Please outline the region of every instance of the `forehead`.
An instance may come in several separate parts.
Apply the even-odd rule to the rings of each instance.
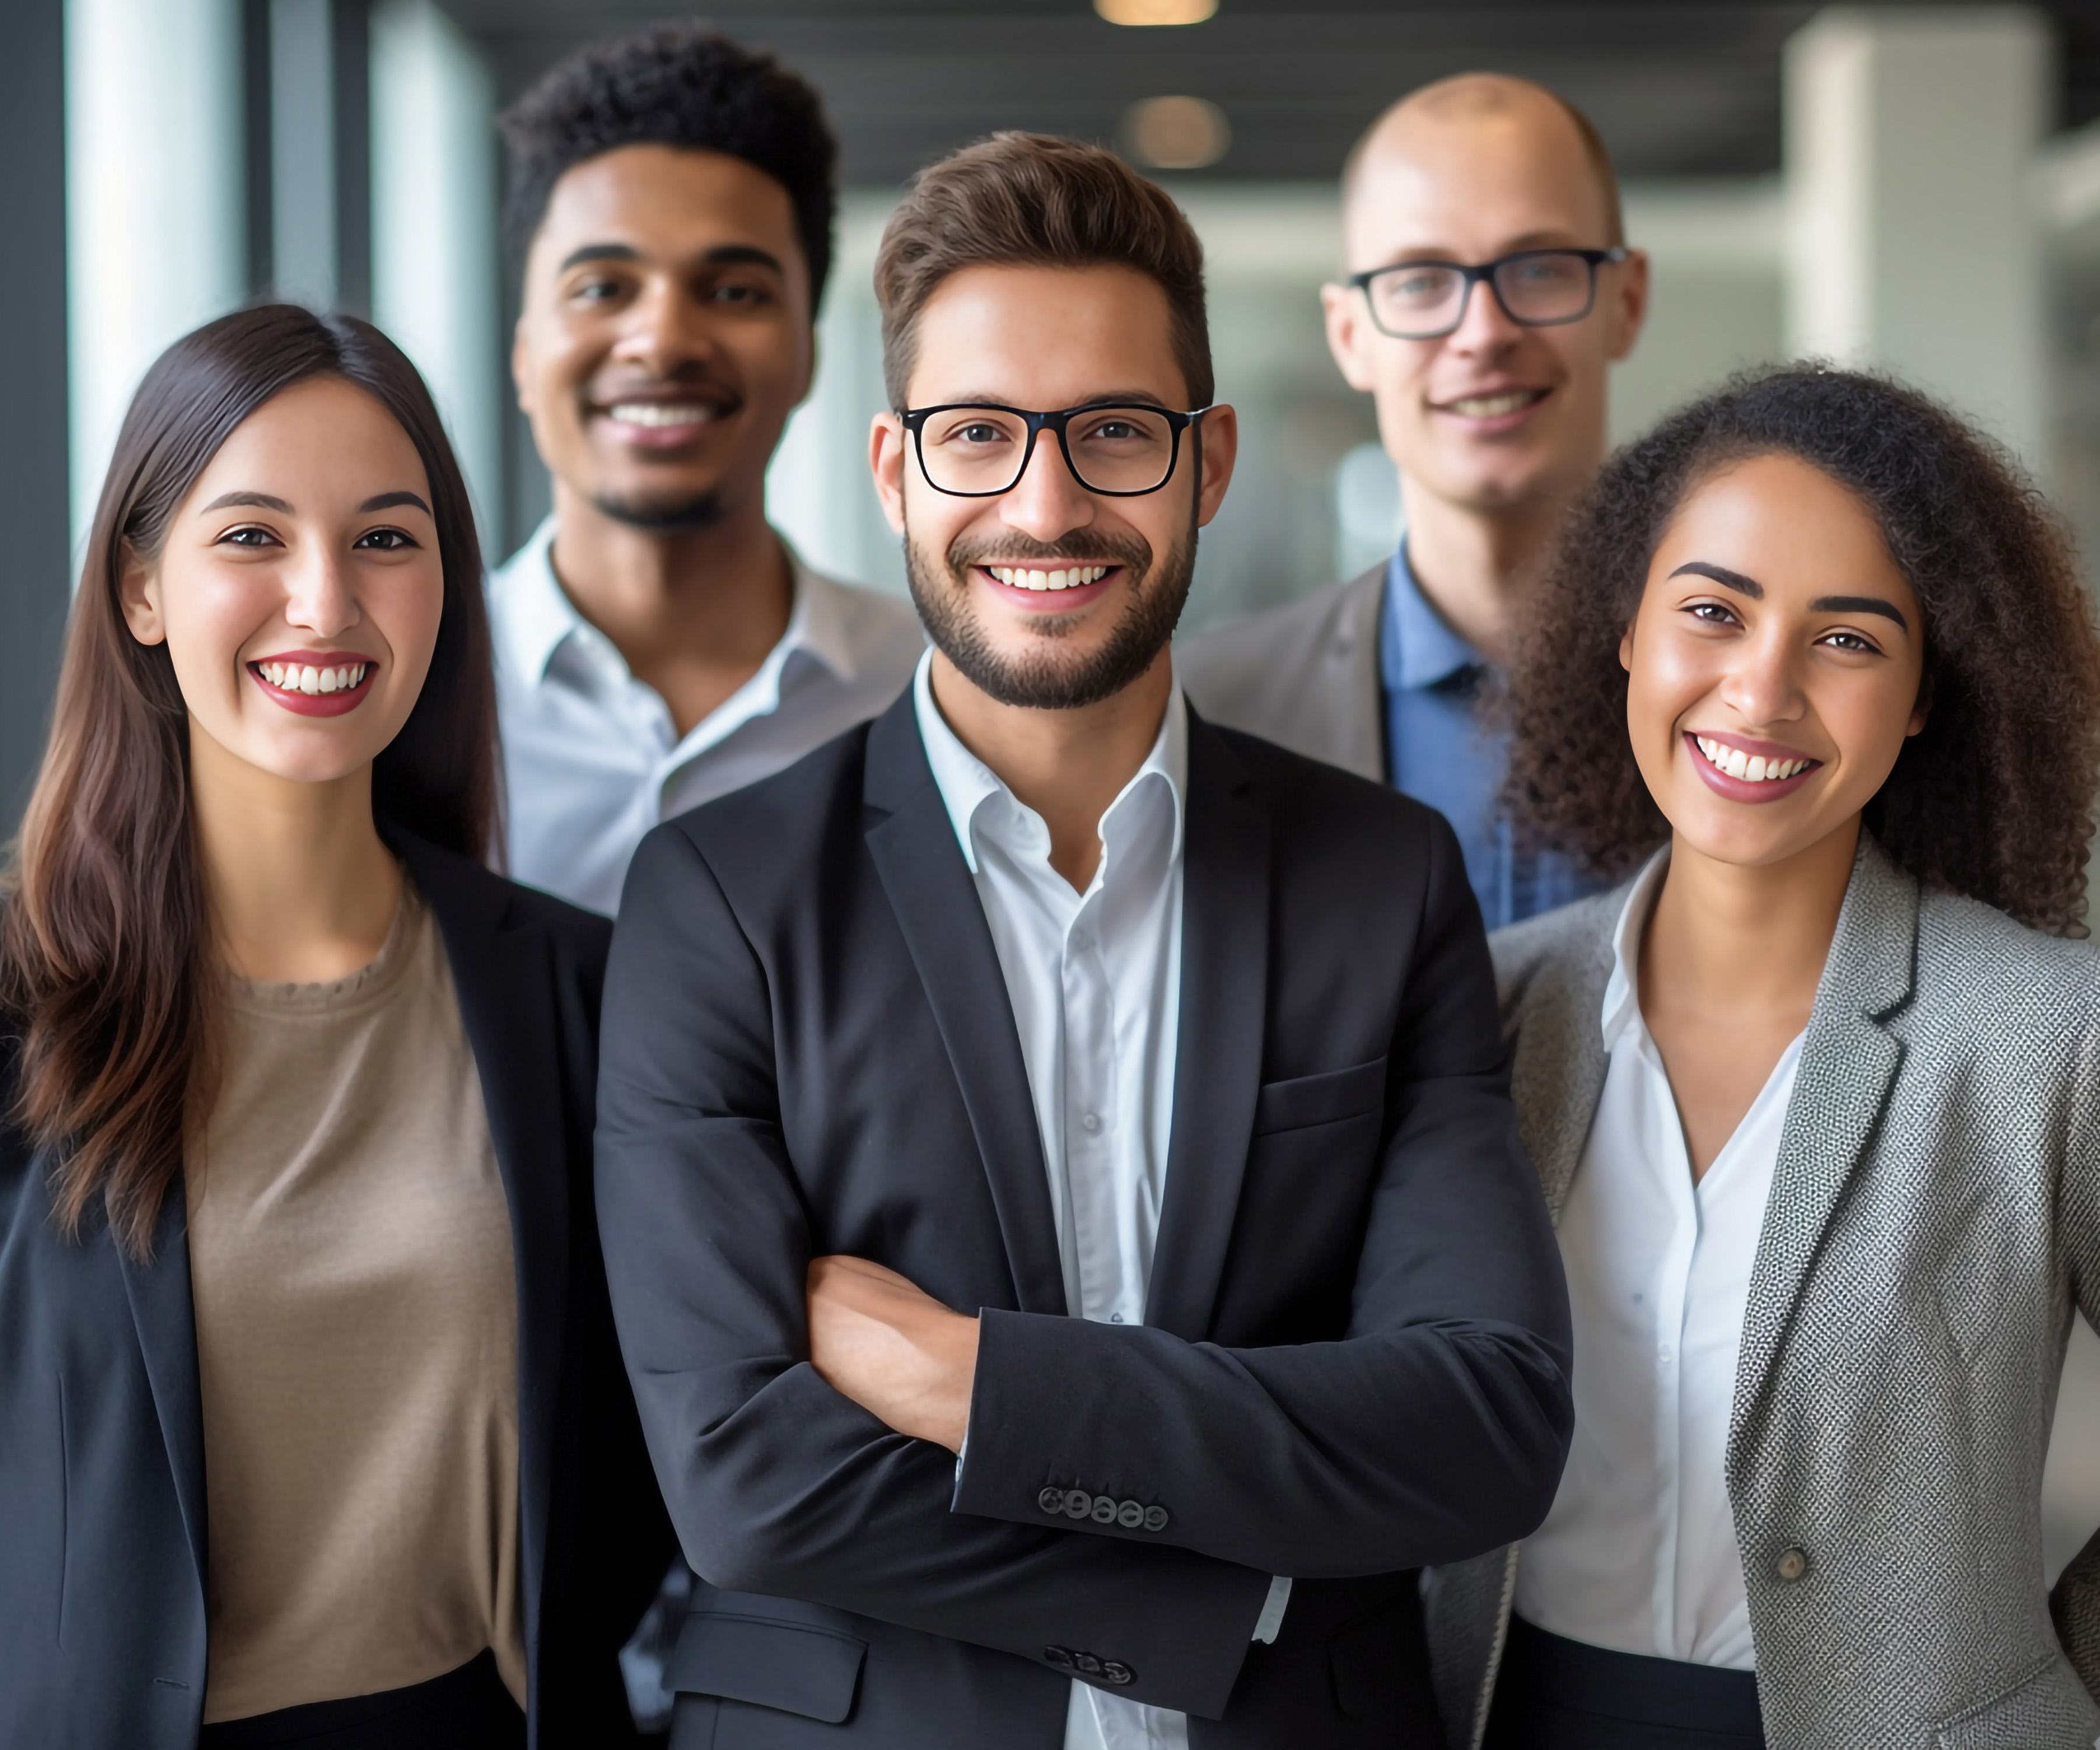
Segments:
[[[619,148],[574,164],[558,179],[532,247],[530,272],[553,271],[573,249],[604,242],[624,245],[652,259],[676,259],[732,241],[765,249],[791,267],[802,264],[792,201],[781,183],[739,158],[713,152],[645,143]]]
[[[1858,593],[1864,585],[1907,607],[1915,603],[1915,596],[1871,509],[1851,489],[1809,463],[1793,456],[1763,455],[1730,465],[1693,484],[1658,542],[1652,577],[1664,577],[1676,566],[1694,558],[1726,566],[1759,581],[1771,604],[1827,593]]]
[[[1173,351],[1171,313],[1162,288],[1143,274],[1121,267],[1064,267],[999,264],[962,268],[942,281],[918,313],[908,395],[912,405],[924,406],[953,399],[988,399],[1034,409],[1055,409],[1107,395],[1142,393],[1178,409],[1186,408],[1187,382]]]
[[[426,490],[425,470],[414,443],[394,415],[371,393],[339,377],[320,377],[298,383],[271,397],[238,425],[203,469],[190,497],[237,487],[266,490],[269,482],[303,481],[308,496],[336,488],[367,496],[373,474],[389,475],[389,485]]]
[[[1352,268],[1375,267],[1410,253],[1449,253],[1466,260],[1487,259],[1511,248],[1543,242],[1601,247],[1607,242],[1607,206],[1596,172],[1573,120],[1556,105],[1542,100],[1499,109],[1397,117],[1368,151],[1352,188],[1343,223]]]

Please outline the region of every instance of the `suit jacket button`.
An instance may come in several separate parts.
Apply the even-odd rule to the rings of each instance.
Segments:
[[[1070,1651],[1060,1646],[1053,1646],[1044,1648],[1043,1656],[1047,1662],[1058,1668],[1070,1669],[1074,1666],[1074,1655]]]
[[[1065,1502],[1065,1491],[1061,1488],[1052,1485],[1045,1487],[1039,1492],[1038,1498],[1039,1508],[1047,1514],[1059,1515],[1063,1513]]]
[[[1074,1519],[1084,1519],[1091,1514],[1093,1505],[1092,1497],[1083,1490],[1074,1489],[1067,1492],[1064,1497],[1063,1510],[1066,1516]]]
[[[1144,1509],[1142,1521],[1143,1527],[1149,1532],[1157,1532],[1164,1529],[1169,1522],[1169,1514],[1163,1507],[1156,1505]]]
[[[1145,1523],[1145,1510],[1142,1505],[1133,1501],[1124,1501],[1116,1510],[1115,1520],[1119,1526],[1126,1529],[1140,1528]]]
[[[1780,1580],[1790,1584],[1800,1580],[1808,1571],[1809,1562],[1807,1552],[1798,1546],[1788,1548],[1779,1558],[1776,1565],[1776,1572]]]
[[[1116,1523],[1119,1510],[1118,1503],[1111,1497],[1102,1494],[1096,1497],[1092,1502],[1091,1516],[1095,1522],[1105,1525]]]
[[[1103,1664],[1096,1656],[1087,1652],[1081,1651],[1072,1654],[1073,1666],[1081,1673],[1092,1676],[1104,1675]]]
[[[1133,1669],[1126,1664],[1116,1660],[1103,1660],[1101,1675],[1110,1682],[1118,1686],[1127,1686],[1134,1682],[1136,1674]]]

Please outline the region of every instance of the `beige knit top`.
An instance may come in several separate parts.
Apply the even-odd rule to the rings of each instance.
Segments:
[[[437,1677],[492,1646],[505,1682],[523,1704],[526,1675],[519,1610],[517,1325],[511,1228],[476,1070],[439,935],[429,910],[404,883],[404,899],[381,954],[358,974],[330,985],[227,983],[214,1109],[185,1167],[189,1250],[203,1417],[209,1559],[206,1722],[243,1718],[301,1704],[386,1690]]]

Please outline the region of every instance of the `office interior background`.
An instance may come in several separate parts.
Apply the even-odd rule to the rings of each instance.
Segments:
[[[1614,385],[1614,435],[1626,437],[1738,366],[1803,354],[1886,366],[1954,400],[2002,436],[2100,556],[2100,5],[1513,4],[1384,0],[728,0],[712,15],[732,36],[774,50],[823,90],[843,148],[840,260],[821,319],[821,372],[772,467],[768,496],[775,522],[819,569],[902,589],[902,562],[865,475],[866,427],[883,402],[870,267],[883,221],[904,179],[933,156],[999,127],[1043,130],[1113,143],[1174,191],[1206,241],[1220,395],[1241,409],[1245,448],[1226,507],[1203,539],[1189,624],[1210,624],[1354,573],[1392,549],[1398,498],[1365,402],[1344,388],[1325,352],[1317,291],[1340,265],[1335,178],[1352,139],[1394,96],[1431,77],[1482,66],[1540,78],[1595,119],[1625,178],[1630,239],[1654,258],[1653,315]],[[42,746],[73,566],[118,418],[145,364],[188,328],[249,300],[273,295],[368,314],[401,342],[428,377],[466,465],[492,562],[518,544],[545,511],[548,486],[509,393],[506,355],[515,294],[500,245],[496,112],[560,55],[591,37],[662,15],[666,0],[8,0],[0,6],[0,198],[11,260],[0,282],[0,836],[12,831]],[[2100,1347],[2082,1330],[2068,1372],[2045,1509],[2052,1571],[2100,1523]]]

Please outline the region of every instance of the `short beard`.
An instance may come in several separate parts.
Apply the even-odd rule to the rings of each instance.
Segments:
[[[959,539],[937,564],[923,555],[906,530],[904,547],[910,591],[930,640],[969,683],[1003,706],[1041,710],[1074,710],[1096,704],[1131,685],[1149,668],[1171,639],[1192,586],[1198,532],[1193,511],[1186,537],[1155,564],[1151,545],[1134,534],[1108,538],[1091,535],[1062,544],[1039,544],[1017,536],[986,546]],[[1081,552],[1122,565],[1127,606],[1098,651],[1077,662],[1059,663],[1056,647],[1070,628],[1051,621],[1039,630],[1041,648],[1015,661],[998,655],[969,608],[968,570],[974,566],[1067,558]]]
[[[591,502],[601,514],[629,527],[647,533],[666,534],[696,531],[715,526],[722,519],[726,509],[720,491],[709,491],[678,500],[620,499],[607,495],[595,496]]]

